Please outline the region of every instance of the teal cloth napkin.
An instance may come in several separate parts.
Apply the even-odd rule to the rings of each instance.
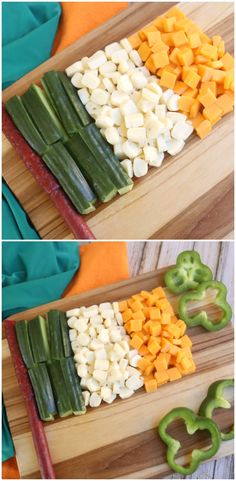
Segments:
[[[78,242],[44,242],[40,241],[18,242],[2,242],[2,318],[4,319],[14,313],[40,305],[60,298],[69,283],[80,266],[79,246]],[[14,449],[8,425],[5,409],[3,410],[2,433],[2,459],[3,461],[14,455]]]
[[[3,179],[2,186],[2,239],[6,240],[23,239],[40,239],[38,234],[32,225],[27,215],[17,200],[12,192]]]
[[[61,7],[59,2],[2,2],[2,77],[3,89],[9,86],[24,75],[49,58],[61,13]]]

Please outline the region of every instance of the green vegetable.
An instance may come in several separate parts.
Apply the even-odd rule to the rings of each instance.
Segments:
[[[68,392],[65,388],[65,383],[60,361],[56,360],[48,364],[48,368],[51,382],[56,402],[57,410],[60,417],[65,417],[72,414],[72,409]]]
[[[96,197],[73,159],[61,142],[58,142],[49,148],[48,152],[42,157],[45,163],[55,176],[78,211],[82,214],[87,214],[95,210],[94,203],[96,201]]]
[[[229,387],[234,387],[234,379],[226,379],[224,380],[216,381],[209,387],[206,398],[203,401],[200,407],[199,412],[200,416],[204,416],[208,418],[212,419],[213,413],[215,409],[220,408],[227,409],[231,408],[231,404],[229,402],[224,396],[224,390]],[[234,426],[232,426],[228,432],[220,432],[222,441],[234,439]]]
[[[28,327],[29,337],[35,363],[45,362],[50,359],[50,352],[48,338],[48,331],[47,322],[45,318],[41,316],[38,316],[32,320],[28,323]]]
[[[57,411],[54,398],[50,380],[47,369],[46,365],[44,363],[32,366],[28,371],[28,372],[33,388],[39,413],[41,419],[45,421],[49,421],[54,419],[54,415]]]
[[[203,282],[195,291],[191,291],[182,295],[179,301],[178,311],[181,319],[190,327],[201,325],[208,331],[216,331],[220,330],[225,327],[230,320],[232,316],[232,310],[226,299],[227,290],[224,284],[220,282],[216,281],[210,281],[206,282]],[[217,322],[213,322],[208,316],[207,312],[203,310],[192,316],[188,314],[187,307],[189,302],[192,301],[201,300],[205,298],[207,289],[217,290],[217,294],[213,304],[220,308],[223,312],[222,316]]]
[[[221,443],[220,433],[216,424],[213,420],[195,415],[193,411],[185,407],[181,407],[171,410],[161,421],[158,428],[159,434],[162,440],[167,446],[166,457],[167,455],[167,461],[172,470],[183,475],[190,475],[197,469],[201,462],[208,460],[217,453]],[[175,460],[176,455],[182,445],[179,441],[168,434],[167,430],[171,423],[179,418],[182,419],[185,423],[188,434],[192,435],[199,430],[205,430],[209,431],[211,438],[211,442],[212,444],[210,448],[206,450],[200,449],[194,449],[191,454],[191,460],[189,466],[180,466]]]
[[[63,312],[59,312],[59,316],[61,329],[62,340],[64,351],[64,355],[65,357],[69,357],[73,355],[73,352],[71,347],[71,343],[69,337],[69,327],[68,327],[66,314]]]
[[[68,78],[64,72],[58,72],[58,75],[61,82],[64,88],[66,93],[72,104],[77,113],[82,125],[85,126],[89,124],[92,120],[88,113],[84,107],[77,94],[76,90],[73,86],[71,82]]]
[[[50,347],[51,359],[54,360],[62,359],[64,356],[64,349],[62,340],[62,336],[60,318],[60,314],[58,310],[52,310],[47,313],[48,327],[49,331]]]
[[[28,324],[26,320],[24,320],[16,322],[15,327],[18,344],[21,352],[22,357],[24,362],[28,369],[34,365],[34,361],[30,343],[28,331]]]
[[[74,135],[66,144],[68,150],[76,163],[96,193],[98,197],[102,202],[106,202],[112,199],[116,195],[117,191],[114,185],[110,179],[108,173],[105,177],[103,170],[83,140],[79,133]]]
[[[172,268],[167,271],[165,275],[165,283],[168,288],[173,292],[177,294],[182,293],[188,290],[197,288],[200,283],[212,280],[213,276],[211,271],[208,266],[204,265],[201,261],[200,255],[195,251],[183,251],[177,258],[176,265]]]
[[[129,177],[121,165],[118,159],[115,155],[112,149],[103,137],[96,125],[93,123],[83,128],[79,131],[80,135],[94,156],[104,173],[104,176],[108,176],[115,186],[121,195],[126,193],[132,189],[133,185],[133,181]]]
[[[24,105],[32,119],[36,127],[42,136],[46,144],[52,144],[59,140],[67,140],[68,138],[60,122],[43,91],[38,85],[32,85],[25,93],[22,97],[22,100]]]
[[[59,116],[67,133],[72,134],[78,132],[82,126],[79,118],[67,95],[59,77],[58,72],[51,71],[46,73],[45,73],[41,81],[45,90],[48,95],[51,102]]]
[[[79,378],[76,371],[74,359],[72,357],[68,358],[60,359],[60,363],[64,379],[65,384],[64,388],[69,396],[73,412],[75,415],[84,414],[86,411],[84,401],[81,390]]]
[[[7,111],[11,117],[16,126],[30,146],[40,155],[45,154],[48,148],[40,134],[34,125],[26,109],[25,108],[21,98],[18,96],[14,96],[6,102],[5,106]]]

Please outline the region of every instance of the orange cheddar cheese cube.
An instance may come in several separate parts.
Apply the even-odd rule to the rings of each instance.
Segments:
[[[122,314],[124,322],[126,322],[130,320],[131,318],[132,320],[132,314],[133,314],[131,309],[129,308],[125,310]]]
[[[198,97],[199,102],[205,107],[209,107],[216,102],[216,97],[212,91],[211,89],[207,89],[204,93],[200,94]]]
[[[165,357],[161,357],[161,354],[159,354],[153,364],[157,372],[158,371],[167,370],[168,366],[167,359]]]
[[[196,89],[201,79],[200,74],[199,76],[196,72],[189,70],[184,80],[185,84],[186,84],[192,89]]]
[[[204,108],[203,113],[204,118],[209,121],[213,125],[217,122],[219,121],[222,116],[223,112],[221,108],[215,103],[210,106],[206,108]]]
[[[168,376],[170,381],[174,381],[180,379],[182,377],[180,371],[175,367],[171,367],[173,368],[169,368],[167,371]]]
[[[168,54],[167,52],[163,50],[164,51],[159,51],[155,53],[152,54],[151,57],[156,68],[156,70],[160,68],[162,68],[169,64],[169,59]]]
[[[142,346],[144,342],[142,338],[138,335],[136,333],[130,341],[130,346],[134,348],[135,349],[139,350],[141,346]]]
[[[158,353],[161,349],[161,345],[155,340],[154,340],[148,343],[148,349],[151,354],[153,354],[153,355]]]
[[[124,301],[120,301],[118,304],[119,308],[119,310],[121,313],[125,311],[128,307],[127,302],[125,299]]]
[[[136,332],[137,332],[141,331],[142,327],[142,320],[140,319],[131,319],[130,322],[130,327],[131,331]]]
[[[223,114],[224,115],[232,111],[233,109],[233,103],[232,98],[228,97],[230,96],[226,94],[223,94],[219,96],[216,101],[217,106],[222,110]]]
[[[161,36],[160,32],[156,30],[157,31],[148,32],[147,34],[147,38],[148,44],[150,48],[156,43],[161,42]]]
[[[188,335],[184,335],[181,339],[181,347],[192,347],[192,342]]]
[[[234,67],[234,61],[233,57],[229,53],[225,53],[221,58],[221,61],[223,65],[222,68],[227,71],[233,69]]]
[[[133,49],[138,49],[142,42],[142,40],[138,34],[139,33],[137,33],[133,35],[128,38],[129,42],[131,45]]]
[[[157,382],[154,378],[146,381],[145,382],[145,388],[146,392],[150,393],[151,392],[155,392],[157,389]]]
[[[156,288],[152,290],[152,294],[153,294],[159,298],[157,299],[161,299],[166,298],[166,295],[164,289],[161,287],[157,287],[159,288]]]
[[[212,128],[212,125],[210,121],[208,120],[204,120],[198,124],[195,128],[198,135],[201,139],[204,139],[210,132]]]
[[[160,372],[156,372],[154,375],[156,381],[158,386],[159,386],[168,382],[169,381],[169,377],[167,371],[162,371]]]
[[[155,25],[151,24],[152,25],[148,25],[138,32],[139,35],[141,39],[145,41],[146,39],[147,41],[147,36],[149,32],[155,32],[157,31],[157,27],[156,29]]]
[[[151,52],[150,47],[149,47],[147,42],[143,42],[138,49],[138,52],[143,62],[145,62],[151,54]]]
[[[188,35],[189,44],[192,49],[196,48],[200,46],[201,46],[201,39],[199,33],[192,33]]]
[[[188,39],[184,31],[182,30],[180,30],[173,33],[172,38],[173,44],[175,47],[179,47],[184,45],[187,44],[188,44]]]
[[[139,359],[138,363],[137,364],[138,368],[143,372],[151,365],[151,362],[143,357],[144,358]]]

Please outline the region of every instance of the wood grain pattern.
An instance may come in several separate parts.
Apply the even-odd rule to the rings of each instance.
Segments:
[[[110,406],[102,406],[95,410],[90,410],[84,417],[61,420],[46,426],[46,432],[57,478],[153,478],[172,477],[164,460],[162,445],[155,434],[154,429],[162,415],[169,409],[184,402],[186,406],[197,409],[210,383],[219,378],[233,375],[233,328],[229,326],[219,333],[207,333],[200,328],[192,329],[190,334],[193,341],[194,358],[197,364],[197,372],[175,383],[163,386],[158,392],[148,396],[141,391],[128,400],[116,402]],[[128,296],[141,288],[148,289],[162,282],[165,264],[172,264],[181,250],[195,247],[199,251],[204,262],[208,263],[217,279],[224,281],[228,287],[228,298],[231,303],[233,294],[233,243],[205,242],[129,242],[128,249],[130,270],[132,275],[139,276],[127,281],[52,303],[51,307],[67,308],[83,304],[87,305],[105,300],[118,299]],[[3,340],[3,378],[4,396],[22,477],[36,478],[39,474],[27,417],[15,376],[6,341]],[[193,478],[213,478],[218,466],[218,461],[202,466]],[[229,467],[223,470],[219,467],[218,472],[226,479],[232,478],[232,457],[223,462]],[[230,455],[233,451],[232,443],[223,443],[219,456]],[[43,313],[50,307],[46,305],[36,309],[29,310],[24,317],[31,318],[38,312]],[[221,416],[220,422],[228,426],[231,421],[228,417]],[[183,433],[184,446],[190,440]],[[146,272],[158,268],[158,272]],[[63,437],[63,442],[58,443],[58,439]],[[19,319],[21,314],[13,317]]]
[[[233,162],[233,115],[228,115],[217,126],[209,137],[201,141],[193,135],[182,153],[173,158],[167,158],[163,165],[158,171],[152,168],[146,177],[135,182],[135,188],[128,194],[98,208],[95,213],[87,216],[88,225],[97,239],[117,239],[178,238],[181,231],[181,238],[190,238],[196,233],[196,238],[232,238],[233,222],[232,182]],[[133,5],[112,19],[45,63],[4,91],[3,101],[16,93],[22,93],[32,81],[36,81],[50,68],[61,69],[84,55],[88,55],[110,42],[130,34],[169,8],[169,3],[160,2],[147,4],[140,3]],[[38,186],[6,140],[3,140],[3,176],[26,210],[42,238],[50,239],[74,238],[51,202]],[[227,49],[233,52],[233,3],[182,3],[180,8],[210,34],[217,33],[224,37]],[[216,204],[217,211],[210,207]],[[151,217],[145,214],[150,211]],[[228,193],[225,196],[225,187]],[[194,225],[195,231],[190,227]]]

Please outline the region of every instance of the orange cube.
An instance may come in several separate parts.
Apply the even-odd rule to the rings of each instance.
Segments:
[[[145,369],[144,374],[145,377],[148,376],[153,373],[154,369],[154,365],[152,364],[150,365]]]
[[[228,71],[226,70],[230,70],[234,68],[234,58],[229,53],[225,53],[221,58],[221,59],[223,66],[223,70]]]
[[[206,93],[207,90],[210,89],[216,97],[217,90],[216,89],[216,82],[212,81],[207,81],[209,82],[205,82],[201,84],[200,90],[200,94],[202,94]]]
[[[176,325],[178,324],[171,324],[170,322],[170,324],[166,326],[166,331],[170,333],[172,337],[177,338],[181,337],[180,336],[180,328]]]
[[[199,113],[201,109],[201,105],[199,101],[197,100],[195,100],[190,110],[189,116],[191,119],[196,117],[198,113]]]
[[[154,288],[152,291],[152,295],[153,294],[156,296],[160,299],[166,298],[166,295],[164,289],[161,287],[156,287],[158,288]]]
[[[184,93],[183,95],[186,96],[193,98],[196,98],[198,94],[199,91],[198,88],[193,89],[191,88],[187,88],[187,89]]]
[[[138,32],[140,37],[143,41],[147,40],[147,36],[149,32],[156,32],[157,30],[157,29],[154,24],[150,24],[152,25],[148,25]]]
[[[136,300],[132,299],[128,301],[128,304],[130,308],[131,308],[133,312],[137,312],[138,311],[140,312],[142,308],[143,307],[141,302],[139,301],[141,300]]]
[[[171,344],[167,339],[163,338],[162,337],[161,344],[161,352],[168,352],[171,346]]]
[[[174,92],[179,95],[185,94],[183,93],[186,92],[187,88],[188,88],[186,84],[185,86],[185,83],[181,81],[177,80],[174,87]]]
[[[199,102],[205,107],[209,107],[216,102],[216,97],[212,91],[213,90],[207,89],[205,93],[199,95],[198,98]]]
[[[165,312],[162,314],[161,323],[161,324],[166,325],[170,324],[171,322],[171,314],[167,312]]]
[[[165,66],[169,64],[169,60],[168,53],[165,51],[159,51],[157,52],[152,54],[151,57],[156,68],[156,69],[165,67]]]
[[[175,367],[171,367],[173,368],[169,368],[167,371],[168,376],[170,381],[174,381],[181,378],[182,377],[180,371]]]
[[[146,319],[144,313],[140,310],[132,313],[134,314],[132,315],[133,319],[141,319],[139,320],[144,321]]]
[[[182,96],[179,101],[179,107],[182,111],[187,113],[190,112],[190,111],[195,100],[195,99],[190,97],[184,96]]]
[[[146,359],[152,363],[156,358],[156,355],[154,355],[150,353],[144,356],[145,358]]]
[[[178,54],[180,53],[180,49],[176,47],[172,50],[172,51],[169,56],[170,61],[175,64],[178,65],[179,63]]]
[[[217,47],[214,46],[209,44],[210,43],[203,43],[199,49],[199,53],[204,56],[212,60],[217,60],[218,58],[218,54]]]
[[[157,384],[158,386],[166,383],[169,381],[169,377],[167,371],[160,371],[162,372],[157,372],[154,374],[155,380],[156,378]]]
[[[233,102],[231,98],[226,94],[223,94],[218,97],[216,101],[217,106],[223,111],[223,115],[224,115],[232,111],[233,109]]]
[[[138,335],[136,333],[130,341],[130,346],[134,348],[135,349],[139,350],[141,346],[142,346],[144,342],[142,338]]]
[[[142,320],[140,319],[131,319],[130,322],[130,327],[131,331],[136,332],[138,332],[142,330]]]
[[[173,43],[175,47],[179,47],[188,43],[188,39],[184,31],[182,30],[173,33],[172,38]]]
[[[146,381],[145,380],[145,384],[144,384],[146,392],[150,393],[151,392],[155,392],[157,389],[157,382],[154,378]]]
[[[151,365],[151,362],[146,359],[144,357],[140,359],[139,360],[137,364],[138,368],[143,372]]]
[[[180,330],[180,336],[184,336],[185,332],[186,332],[187,326],[184,321],[183,321],[179,319],[180,320],[177,320],[176,324],[179,328]]]
[[[212,125],[210,121],[208,120],[204,120],[200,122],[195,128],[198,135],[201,139],[205,138],[210,132],[212,128]]]
[[[128,308],[128,309],[125,310],[122,314],[124,322],[126,322],[130,320],[131,318],[132,320],[132,310]]]
[[[193,49],[199,47],[201,44],[201,39],[199,34],[197,33],[192,33],[188,35],[189,43],[190,47]]]
[[[209,122],[213,125],[221,119],[223,112],[221,108],[215,103],[210,106],[204,109],[203,111],[203,115],[206,120],[211,121]]]
[[[173,16],[173,17],[164,18],[162,24],[164,32],[168,33],[173,31],[174,30],[174,26],[176,22],[176,17]]]
[[[145,355],[149,354],[149,351],[147,346],[143,344],[139,349],[139,353],[141,356],[145,356]]]
[[[186,17],[184,13],[177,7],[173,6],[175,7],[171,7],[165,14],[165,17],[177,17],[175,18],[179,20],[183,19],[186,19]]]
[[[192,342],[188,335],[184,335],[181,339],[181,347],[192,347]]]
[[[160,86],[164,87],[168,89],[174,89],[175,83],[177,79],[177,75],[174,74],[170,72],[164,70],[161,76],[160,83],[159,81]]]
[[[157,336],[161,333],[161,328],[162,330],[160,323],[158,322],[152,322],[151,326],[150,327],[150,331],[151,335],[156,337]]]
[[[193,71],[189,71],[186,76],[184,81],[190,88],[195,89],[198,85],[201,79],[200,75]]]
[[[192,364],[191,360],[189,360],[185,355],[181,360],[180,365],[181,363],[181,365],[184,370],[187,370],[191,368]]]
[[[138,52],[143,62],[145,62],[151,54],[151,51],[149,47],[147,42],[143,42],[140,46],[138,50]]]
[[[216,69],[212,69],[212,73],[211,78],[212,80],[218,83],[224,83],[224,80],[226,76],[226,72],[225,72],[221,70]]]
[[[150,320],[146,322],[143,326],[143,330],[148,334],[150,334],[150,328],[152,324],[152,323]]]
[[[121,312],[124,312],[128,307],[127,302],[126,300],[122,301],[121,300],[118,304],[120,313]]]
[[[189,66],[193,63],[194,59],[194,57],[192,49],[188,48],[183,48],[177,55],[177,57],[179,61],[180,65],[185,66]]]
[[[200,111],[195,118],[191,118],[192,123],[194,128],[196,129],[203,121],[204,123],[204,118],[202,114],[201,113]]]
[[[156,68],[153,61],[152,57],[150,56],[145,63],[146,68],[152,73],[155,74],[156,72]]]
[[[154,340],[148,343],[148,349],[150,353],[154,355],[158,353],[161,349],[161,345],[155,340]]]
[[[149,32],[147,34],[147,39],[149,47],[152,47],[155,43],[160,42],[161,42],[161,36],[160,32],[156,30],[157,31]]]
[[[158,371],[167,370],[168,366],[167,359],[165,357],[161,357],[161,354],[159,354],[153,364],[157,372]]]
[[[133,49],[138,49],[142,42],[142,41],[138,33],[137,33],[133,35],[128,38],[128,40],[131,45]]]
[[[157,42],[150,48],[152,53],[156,53],[158,52],[165,51],[167,53],[169,52],[169,48],[168,45],[166,45],[162,40]]]
[[[161,319],[161,313],[159,308],[155,307],[151,307],[149,313],[150,311],[150,318],[151,320],[156,319],[154,320]]]

